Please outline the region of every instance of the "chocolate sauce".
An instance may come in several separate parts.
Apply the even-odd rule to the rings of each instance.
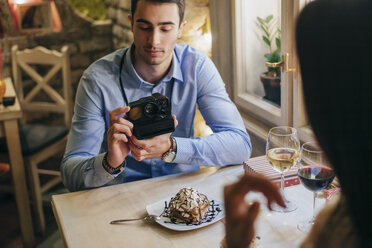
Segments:
[[[165,203],[165,205],[163,213],[159,216],[162,217],[164,217],[170,220],[168,221],[164,221],[164,223],[182,224],[191,225],[199,225],[201,224],[210,222],[222,211],[219,204],[215,203],[215,201],[213,200],[211,200],[209,206],[209,210],[206,216],[203,218],[198,222],[186,222],[175,218],[171,218],[170,215],[169,205],[166,200]],[[172,201],[173,198],[172,197],[170,201]]]

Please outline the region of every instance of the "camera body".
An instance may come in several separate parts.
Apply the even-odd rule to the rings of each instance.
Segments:
[[[132,122],[134,126],[133,133],[136,138],[140,140],[149,138],[163,134],[172,132],[175,130],[174,121],[171,114],[171,106],[167,97],[159,93],[156,93],[151,96],[145,97],[133,102],[129,103],[131,109],[127,114],[127,119]]]

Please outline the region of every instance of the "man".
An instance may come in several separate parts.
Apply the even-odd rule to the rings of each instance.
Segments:
[[[220,165],[237,164],[249,158],[251,151],[250,140],[238,111],[227,95],[224,84],[216,68],[207,56],[186,45],[176,44],[186,23],[183,19],[185,5],[184,0],[132,0],[132,11],[129,17],[134,38],[134,42],[131,48],[118,50],[93,63],[85,72],[81,79],[78,89],[72,127],[61,168],[63,182],[71,191],[126,182],[198,169],[202,165]],[[126,119],[125,114],[130,110],[129,103],[158,92],[169,98],[176,127],[174,132],[139,141],[132,133],[133,124]],[[193,138],[193,122],[196,103],[208,125],[212,128],[215,134],[202,138]]]

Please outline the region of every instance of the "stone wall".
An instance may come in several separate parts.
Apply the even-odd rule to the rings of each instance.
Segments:
[[[117,49],[130,46],[133,40],[133,38],[128,17],[130,13],[130,0],[106,0],[108,20],[102,21],[94,21],[81,15],[73,10],[66,0],[55,0],[56,5],[61,18],[63,27],[62,32],[54,33],[49,33],[19,34],[15,29],[8,4],[8,0],[0,0],[0,11],[3,28],[5,32],[4,37],[0,38],[3,45],[3,50],[5,59],[3,76],[11,76],[11,65],[10,50],[12,45],[17,44],[19,49],[32,48],[39,45],[46,47],[46,48],[59,50],[64,45],[69,45],[70,49],[71,71],[73,85],[75,89],[80,78],[84,70],[93,62],[97,59]],[[187,43],[211,56],[211,40],[207,39],[203,36],[203,32],[210,30],[209,13],[209,0],[186,0],[186,10],[184,18],[187,22],[182,36],[179,40],[180,43]]]
[[[132,43],[133,38],[128,17],[130,13],[130,0],[105,0],[108,10],[108,20],[102,21],[94,21],[88,18],[82,16],[78,13],[72,10],[71,6],[67,4],[67,0],[54,0],[57,6],[62,22],[63,28],[62,32],[54,33],[39,33],[24,35],[17,33],[14,26],[8,4],[8,0],[0,0],[0,17],[3,24],[8,23],[3,28],[5,35],[0,40],[4,44],[5,60],[4,76],[11,76],[11,66],[10,49],[12,45],[17,44],[20,49],[31,48],[40,45],[50,49],[60,50],[63,45],[68,45],[70,48],[71,71],[74,93],[80,78],[84,70],[93,62],[97,59],[117,49],[127,47]],[[204,36],[205,32],[210,32],[209,0],[186,0],[186,10],[184,19],[187,21],[182,37],[177,41],[181,43],[186,43],[207,54],[211,57],[211,39]],[[201,132],[197,130],[205,130],[205,124],[200,114],[195,124],[196,128],[195,136],[200,136],[204,133],[210,133],[210,130]]]
[[[9,18],[10,12],[8,4],[8,0],[0,0],[1,14],[2,19],[7,17],[6,22],[2,21],[2,24],[7,23],[4,29],[5,33],[0,42],[2,42],[5,61],[5,65],[3,73],[4,77],[11,76],[11,60],[10,51],[12,46],[17,44],[20,50],[27,48],[32,48],[38,46],[43,46],[49,49],[53,49],[60,50],[63,45],[68,45],[70,49],[71,76],[74,92],[81,76],[84,70],[93,62],[97,59],[113,51],[113,46],[112,25],[111,20],[99,21],[94,21],[81,15],[73,10],[66,0],[55,0],[56,5],[61,19],[63,27],[61,32],[40,32],[24,34],[18,33],[15,29],[14,23],[10,23],[13,18]]]
[[[211,41],[203,36],[203,31],[210,30],[209,23],[209,0],[186,0],[185,20],[188,22],[184,29],[183,35],[179,41],[181,43],[186,43],[206,53],[211,57]],[[113,40],[114,48],[117,49],[130,46],[133,40],[133,38],[128,17],[130,13],[131,1],[129,0],[105,0],[108,10],[108,18],[112,21],[113,29]]]

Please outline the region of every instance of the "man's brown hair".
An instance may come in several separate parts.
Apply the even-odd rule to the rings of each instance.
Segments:
[[[173,3],[177,4],[179,11],[180,22],[179,25],[183,21],[185,9],[185,0],[141,0],[143,1],[145,1],[157,3]],[[133,18],[134,16],[134,14],[136,10],[138,1],[140,1],[140,0],[131,0],[131,14]]]

